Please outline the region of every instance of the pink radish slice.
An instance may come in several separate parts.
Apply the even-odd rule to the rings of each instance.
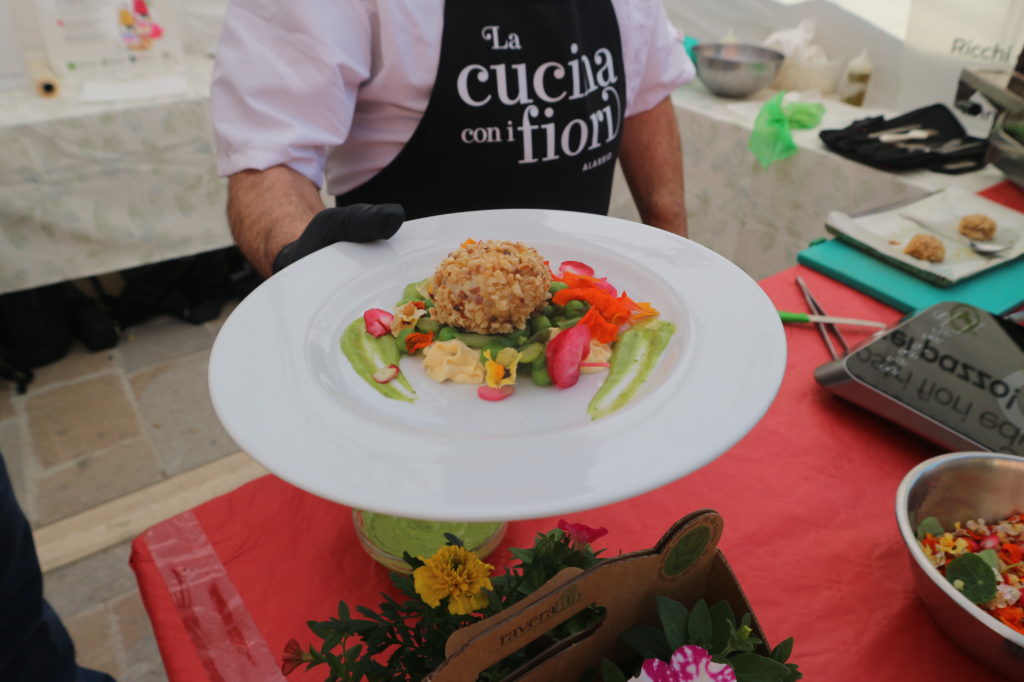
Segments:
[[[590,348],[590,329],[580,324],[558,334],[547,344],[546,351],[547,367],[554,384],[560,388],[567,388],[573,386],[578,381],[580,373],[580,364],[589,352]]]
[[[394,317],[390,312],[380,309],[370,309],[365,311],[363,316],[365,325],[367,332],[375,337],[379,337],[390,332],[390,327]]]
[[[389,366],[376,370],[372,375],[374,380],[378,383],[385,384],[397,377],[400,371],[398,366],[394,364],[390,364]]]
[[[481,399],[489,401],[500,401],[510,396],[514,391],[514,386],[510,384],[495,388],[484,385],[478,387],[478,395]]]
[[[566,272],[570,272],[574,274],[589,277],[594,277],[594,271],[592,267],[584,263],[576,261],[563,261],[559,267],[559,273],[563,274]]]

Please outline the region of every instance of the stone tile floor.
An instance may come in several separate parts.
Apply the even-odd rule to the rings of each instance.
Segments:
[[[220,319],[196,326],[165,316],[126,330],[116,348],[92,354],[77,344],[65,358],[38,370],[25,395],[17,395],[11,383],[0,381],[0,444],[19,499],[34,528],[45,526],[198,466],[239,451],[216,417],[208,395],[206,373],[212,340],[231,309],[225,307]],[[106,671],[129,682],[154,682],[167,680],[128,560],[130,545],[123,542],[44,575],[45,594],[72,632],[81,664]]]

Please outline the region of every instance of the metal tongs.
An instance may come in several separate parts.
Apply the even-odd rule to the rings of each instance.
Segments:
[[[833,359],[838,359],[850,353],[850,348],[844,337],[835,324],[818,322],[817,321],[816,325]],[[814,297],[806,284],[800,276],[796,276],[796,282],[803,294],[811,313],[823,316],[827,314]],[[829,332],[834,334],[843,351],[841,356],[837,351],[835,346],[832,341]]]

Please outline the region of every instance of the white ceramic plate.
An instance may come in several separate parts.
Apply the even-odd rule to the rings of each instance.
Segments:
[[[853,240],[905,270],[941,286],[948,286],[1024,255],[1024,214],[981,196],[954,187],[931,195],[919,201],[896,208],[854,218],[838,212],[831,212],[827,221],[829,229]],[[1010,246],[997,256],[978,255],[969,247],[968,241],[956,231],[961,218],[972,213],[986,214],[997,222],[997,228],[993,242]],[[902,252],[906,244],[917,233],[929,234],[941,240],[946,248],[945,258],[940,264],[919,260]],[[904,216],[910,216],[931,226],[930,230]]]
[[[660,230],[617,219],[559,211],[501,210],[440,216],[409,222],[389,242],[333,245],[303,259],[263,283],[236,308],[214,341],[209,376],[212,401],[221,421],[238,444],[279,477],[314,494],[358,508],[402,516],[442,520],[499,521],[570,513],[628,498],[670,482],[712,461],[747,433],[765,412],[780,385],[785,363],[785,337],[773,305],[756,283],[730,262],[704,247]],[[428,277],[445,256],[467,238],[519,240],[534,247],[555,266],[563,260],[582,260],[637,300],[649,301],[678,328],[652,375],[629,405],[595,422],[588,417],[587,405],[605,375],[586,375],[571,389],[537,388],[525,377],[511,397],[498,403],[479,400],[475,386],[434,383],[423,374],[418,359],[403,358],[402,367],[419,395],[413,405],[383,397],[354,372],[338,346],[344,328],[370,307],[392,308],[407,283]]]

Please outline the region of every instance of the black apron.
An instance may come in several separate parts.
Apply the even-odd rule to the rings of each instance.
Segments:
[[[427,107],[411,139],[390,164],[361,186],[337,197],[337,204],[398,202],[405,208],[407,219],[471,210],[503,208],[548,208],[607,214],[625,107],[625,80],[619,31],[611,0],[446,0],[438,72]]]

